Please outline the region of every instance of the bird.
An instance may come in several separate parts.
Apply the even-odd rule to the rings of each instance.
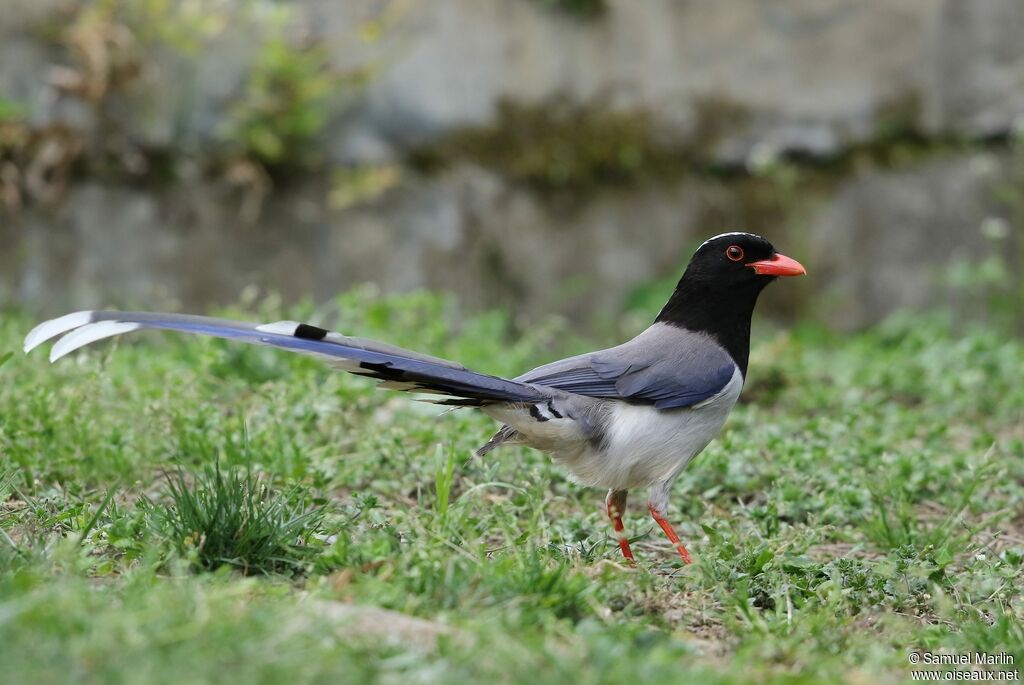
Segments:
[[[647,509],[686,565],[693,559],[666,517],[671,487],[679,474],[721,431],[742,390],[748,366],[752,314],[760,292],[777,278],[804,275],[807,270],[797,261],[778,252],[767,239],[749,232],[730,232],[713,236],[698,247],[668,300],[651,325],[624,344],[551,362],[510,379],[472,371],[459,363],[369,339],[354,337],[293,320],[259,324],[201,316],[150,312],[78,311],[39,324],[24,338],[25,353],[60,335],[49,355],[51,363],[90,343],[142,329],[163,329],[263,345],[319,358],[345,371],[376,380],[381,388],[438,396],[428,401],[454,408],[473,407],[501,423],[501,428],[475,453],[481,456],[507,445],[524,445],[541,451],[566,468],[577,483],[607,490],[605,510],[626,563],[636,563],[623,522],[629,489],[649,488]]]

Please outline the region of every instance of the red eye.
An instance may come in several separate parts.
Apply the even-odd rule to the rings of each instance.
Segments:
[[[732,245],[727,248],[725,252],[726,255],[729,260],[738,262],[744,258],[744,250],[740,247],[736,245]]]

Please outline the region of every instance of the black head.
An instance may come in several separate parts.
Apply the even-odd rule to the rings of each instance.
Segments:
[[[806,272],[798,262],[777,252],[769,241],[755,234],[737,232],[718,235],[703,243],[695,253],[671,297],[655,321],[710,334],[728,351],[745,375],[749,350],[750,321],[757,298],[763,288],[778,277],[802,275]]]

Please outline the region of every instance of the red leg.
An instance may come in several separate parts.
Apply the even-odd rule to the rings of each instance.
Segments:
[[[662,529],[671,542],[675,545],[677,551],[685,564],[692,563],[690,555],[671,525],[664,517],[664,515],[657,509],[653,503],[649,503],[649,510],[653,518]]]
[[[625,511],[627,496],[627,490],[609,490],[606,500],[607,514],[613,525],[614,530],[617,536],[621,551],[626,560],[632,563],[634,559],[628,540],[624,532],[624,528],[622,516]]]

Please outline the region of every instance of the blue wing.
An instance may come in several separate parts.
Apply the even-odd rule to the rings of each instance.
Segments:
[[[722,392],[739,369],[728,353],[709,337],[662,324],[656,324],[633,340],[617,347],[564,360],[540,367],[514,380],[592,397],[621,399],[632,402],[652,404],[660,410],[689,407],[709,399]]]

